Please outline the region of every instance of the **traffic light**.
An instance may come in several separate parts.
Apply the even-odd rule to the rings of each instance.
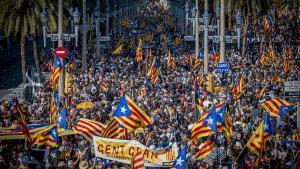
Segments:
[[[205,84],[206,86],[206,90],[209,92],[214,93],[214,88],[215,90],[214,83],[214,77],[212,75],[208,75],[208,80]]]

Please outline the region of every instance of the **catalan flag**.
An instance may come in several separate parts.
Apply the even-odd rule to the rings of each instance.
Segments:
[[[57,147],[58,137],[57,127],[56,125],[52,125],[38,132],[33,135],[33,143],[39,146],[46,145],[48,145],[52,147]]]
[[[224,128],[223,129],[225,132],[227,139],[230,140],[231,139],[233,134],[232,129],[233,124],[231,119],[226,115],[224,118],[225,122]]]
[[[291,69],[291,63],[289,59],[285,59],[284,61],[283,68],[284,72],[286,72],[286,73],[290,71]]]
[[[272,78],[272,82],[275,83],[277,83],[280,79],[281,78],[277,75],[279,74],[274,74]]]
[[[113,50],[113,54],[118,55],[120,55],[122,53],[123,47],[124,44],[122,43],[120,44],[118,44],[118,45],[114,51]]]
[[[144,162],[144,155],[142,151],[137,151],[133,157],[131,164],[131,169],[145,169]]]
[[[142,60],[142,39],[140,39],[139,42],[136,52],[136,58],[138,62],[141,62]]]
[[[275,98],[266,101],[261,104],[261,105],[271,116],[278,117],[283,117],[286,113],[287,111],[292,109],[293,107],[293,105],[287,101],[279,98]]]
[[[158,60],[155,56],[152,62],[152,65],[150,71],[148,72],[148,76],[150,80],[154,83],[156,83],[156,82],[158,79],[160,71],[161,64],[159,60],[159,58]]]
[[[100,87],[103,91],[107,91],[109,87],[109,84],[104,82],[102,82],[101,84],[100,82]]]
[[[54,68],[52,72],[52,75],[50,79],[50,83],[52,88],[57,88],[58,86],[58,81],[59,77],[62,73],[62,62],[60,58],[56,57],[54,59]]]
[[[140,90],[139,96],[142,97],[144,97],[145,96],[147,92],[147,88],[143,85]]]
[[[176,159],[175,161],[174,159],[173,165],[172,167],[176,169],[186,169],[187,167],[187,161],[186,163],[187,158],[186,157],[187,151],[186,147],[183,147],[181,151],[178,155]]]
[[[176,66],[174,58],[171,56],[171,53],[169,49],[168,53],[168,57],[167,66],[169,69],[174,69]]]
[[[264,145],[263,134],[263,123],[261,123],[254,133],[252,135],[248,141],[246,145],[252,153],[253,153],[258,156],[260,156],[263,150]]]
[[[126,27],[130,27],[130,23],[131,21],[127,18],[125,18],[121,20],[121,25]]]
[[[126,95],[119,101],[118,106],[114,113],[114,116],[116,120],[130,132],[140,127],[146,126],[152,123],[152,121],[150,117],[130,98]]]
[[[200,65],[203,58],[203,53],[201,52],[199,52],[199,54],[197,58],[196,57],[193,69],[195,71],[199,65]]]
[[[265,34],[266,38],[268,38],[272,32],[273,21],[272,20],[270,16],[265,16],[263,22],[263,27]]]
[[[240,95],[244,92],[245,84],[245,82],[243,76],[241,76],[240,80],[237,86],[235,87],[234,92],[234,100],[235,100],[239,99]]]
[[[92,137],[95,136],[101,136],[102,132],[106,129],[106,127],[105,125],[101,123],[96,121],[90,120],[84,118],[80,118],[77,123],[73,128],[76,133],[80,134],[86,138],[87,140],[92,141]]]
[[[186,55],[185,59],[186,59],[187,64],[190,64],[192,60],[192,56],[190,55]]]
[[[116,139],[120,138],[120,137],[124,136],[124,128],[121,128],[117,120],[113,119],[107,124],[107,126],[101,134],[101,137]]]
[[[255,131],[248,141],[246,145],[252,153],[253,152],[255,155],[260,156],[262,152],[263,151],[264,151],[266,142],[274,133],[274,132],[270,118],[270,115],[268,114],[267,113],[264,119],[260,124],[256,131]]]
[[[222,122],[223,120],[217,115],[221,113],[223,114],[225,107],[224,103],[219,103],[218,105],[214,106],[203,114],[195,125],[191,130],[191,143],[193,144],[195,143],[197,139],[211,135],[215,133],[215,131],[214,131],[216,128],[217,127],[217,131],[222,131],[223,126]],[[208,122],[212,124],[208,125],[207,124]],[[217,123],[217,125],[216,127],[215,124],[212,123]],[[208,115],[209,113],[211,115],[209,116]],[[213,127],[214,129],[211,128]],[[208,118],[210,117],[212,118]],[[205,122],[206,120],[206,124]],[[211,120],[212,119],[212,122]]]
[[[59,112],[59,107],[56,105],[55,100],[55,93],[53,93],[53,94],[50,105],[50,113],[49,111],[50,115],[50,124],[55,124],[56,122],[56,117],[58,110]]]
[[[196,154],[196,156],[195,154],[196,159],[200,160],[206,157],[213,151],[215,142],[210,140],[209,138],[208,140],[207,140],[200,145],[199,150]]]
[[[195,94],[195,106],[200,110],[204,109],[203,108],[203,101],[201,97],[201,92],[200,92],[198,84],[196,82],[195,88],[195,92],[194,90]]]
[[[63,128],[65,131],[67,128],[67,110],[65,106],[61,111],[61,112],[58,118],[57,124],[58,128]]]
[[[264,92],[268,85],[271,80],[268,80],[264,87],[263,87],[257,96],[258,99],[260,99],[264,93]]]
[[[265,117],[263,123],[264,121],[264,131],[263,136],[264,142],[269,139],[273,134],[274,136],[274,131],[272,125],[270,115],[267,113]]]
[[[17,99],[16,98],[15,109],[16,110],[18,115],[17,116],[17,120],[19,124],[24,135],[26,136],[29,141],[31,141],[31,139],[28,127],[27,126],[27,125],[22,109]]]

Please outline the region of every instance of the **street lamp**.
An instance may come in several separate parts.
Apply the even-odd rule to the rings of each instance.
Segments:
[[[235,16],[236,20],[236,24],[237,34],[238,48],[239,50],[240,48],[240,33],[241,35],[240,31],[240,27],[242,20],[242,16],[239,10],[238,10]]]
[[[210,15],[208,13],[208,9],[205,9],[203,16],[202,14],[204,26],[204,58],[203,56],[204,60],[204,66],[203,73],[206,74],[208,73],[208,56],[207,58],[208,52],[208,25],[210,21]]]
[[[59,35],[57,32],[56,34],[54,33],[48,34],[47,31],[48,15],[45,9],[44,8],[40,15],[43,28],[43,35],[44,47],[46,47],[46,39],[49,38],[52,40],[50,41],[58,41],[59,37]],[[76,9],[74,13],[73,11],[73,16],[72,14],[74,25],[75,23],[75,33],[73,34],[62,34],[62,37],[64,41],[69,41],[72,39],[70,38],[75,38],[76,44],[76,48],[78,45],[78,24],[80,20],[80,14],[77,8]]]

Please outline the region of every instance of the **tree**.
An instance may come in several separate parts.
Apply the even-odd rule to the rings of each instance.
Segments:
[[[20,43],[21,49],[20,53],[21,57],[22,73],[22,78],[23,82],[26,82],[26,55],[25,57],[26,50],[25,48],[27,36],[32,34],[33,40],[34,56],[37,68],[39,68],[39,62],[37,42],[37,38],[39,34],[41,26],[40,21],[40,13],[45,6],[50,11],[49,18],[48,26],[50,30],[57,29],[57,24],[55,18],[55,4],[53,0],[0,0],[0,26],[3,31],[7,37],[12,36],[17,37],[15,38],[20,38]]]

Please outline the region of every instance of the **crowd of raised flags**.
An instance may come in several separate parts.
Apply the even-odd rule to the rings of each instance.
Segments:
[[[90,142],[94,136],[116,139],[135,139],[134,133],[142,131],[142,132],[145,144],[155,136],[153,132],[143,133],[146,128],[165,123],[166,119],[160,121],[155,118],[160,118],[158,108],[163,105],[154,105],[141,106],[144,99],[155,95],[148,95],[155,86],[160,89],[161,83],[165,80],[162,74],[168,72],[186,67],[191,74],[190,83],[185,86],[191,88],[189,95],[193,97],[193,104],[183,106],[190,107],[190,111],[194,114],[200,114],[198,121],[189,121],[192,125],[187,132],[180,133],[174,138],[180,145],[178,156],[174,157],[174,152],[167,148],[167,158],[175,162],[169,166],[178,169],[201,166],[192,163],[196,161],[204,162],[221,143],[219,137],[224,136],[228,142],[234,142],[234,132],[241,132],[235,129],[235,122],[246,117],[240,106],[242,101],[251,85],[246,73],[240,73],[235,76],[236,82],[232,82],[228,87],[225,99],[218,99],[213,91],[208,92],[204,83],[208,78],[199,72],[203,61],[203,54],[200,50],[199,56],[193,56],[188,50],[182,57],[180,52],[182,45],[182,38],[178,33],[173,36],[165,30],[166,25],[174,25],[174,18],[170,15],[166,15],[164,24],[151,25],[155,32],[147,32],[143,35],[138,35],[136,39],[122,40],[116,44],[115,49],[111,54],[115,57],[123,57],[124,50],[128,47],[135,51],[134,59],[139,66],[134,73],[139,74],[144,70],[144,83],[135,94],[123,93],[117,96],[108,93],[113,90],[113,85],[103,79],[99,84],[99,89],[104,93],[108,94],[114,104],[110,119],[101,120],[93,120],[84,115],[77,119],[75,123],[71,123],[72,105],[70,101],[73,90],[72,81],[74,77],[67,78],[65,95],[62,99],[57,96],[58,80],[62,73],[62,59],[55,57],[49,84],[52,88],[49,110],[49,125],[41,127],[36,130],[29,129],[24,113],[17,99],[14,101],[18,124],[27,141],[41,147],[45,146],[58,147],[64,146],[60,138],[63,132],[70,129]],[[288,78],[276,73],[268,76],[264,85],[259,92],[252,95],[261,102],[256,106],[262,108],[262,119],[257,118],[257,122],[250,124],[259,124],[254,127],[251,136],[247,138],[243,148],[228,166],[242,166],[240,158],[244,157],[247,147],[255,156],[255,167],[261,166],[267,148],[267,143],[276,135],[274,121],[282,120],[295,110],[294,104],[281,97],[274,97],[266,99],[266,91],[269,85],[278,84]],[[257,60],[260,64],[259,69],[266,69],[272,62],[278,70],[287,74],[294,69],[299,72],[299,66],[293,67],[292,63],[296,56],[289,47],[282,50],[282,56],[276,56],[276,51],[270,46],[264,46],[257,52],[261,54]],[[178,130],[185,130],[181,127],[183,120],[179,119],[179,110],[171,103],[164,105],[171,121],[177,124]],[[271,38],[274,27],[271,16],[264,16],[262,20],[263,32],[266,39]],[[135,21],[125,17],[120,24],[130,30],[134,27],[147,28],[145,21],[139,20]],[[145,168],[143,154],[140,150],[132,156],[131,168],[138,169]],[[292,138],[297,149],[293,164],[295,168],[300,166],[297,162],[300,158],[299,148],[300,134],[295,133]],[[217,64],[220,58],[217,47],[210,54],[210,60]],[[76,71],[76,61],[73,54],[67,67],[72,71]],[[88,104],[90,99],[82,99],[82,107],[95,107],[94,103]],[[158,38],[160,46],[143,48],[147,45],[153,46]],[[209,96],[216,101],[206,104]],[[233,110],[237,110],[238,117],[233,118]],[[157,93],[159,98],[163,100],[165,96],[161,93]],[[184,133],[188,133],[188,140],[183,139]],[[108,100],[101,100],[101,104],[106,105]],[[244,66],[236,65],[241,72]],[[236,109],[228,108],[233,105],[237,105]],[[9,133],[0,131],[0,136]],[[146,12],[151,9],[155,7],[148,6]],[[151,113],[144,111],[151,107]],[[182,116],[188,116],[188,112]],[[169,137],[171,141],[174,137]],[[225,86],[218,87],[225,88]]]

